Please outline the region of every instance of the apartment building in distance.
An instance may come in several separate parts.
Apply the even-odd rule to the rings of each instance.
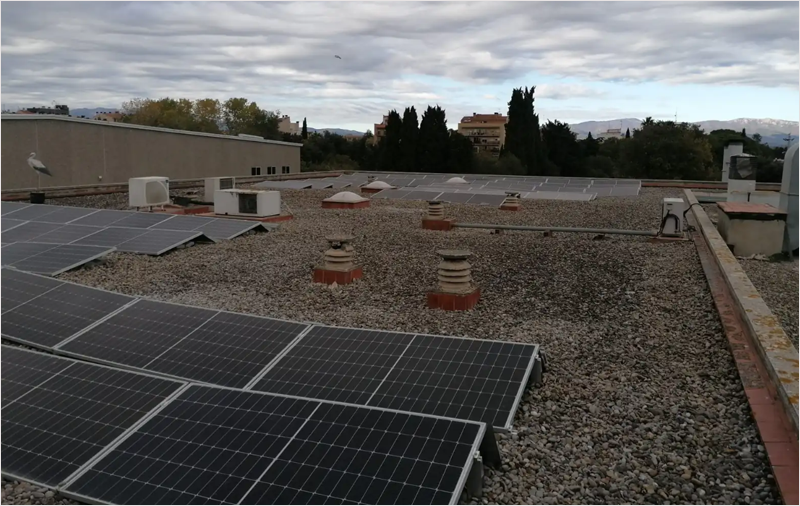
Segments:
[[[388,121],[388,115],[384,115],[381,123],[377,124],[374,124],[373,136],[371,139],[372,144],[378,144],[383,137],[385,136],[386,132],[386,125]]]
[[[123,120],[123,114],[117,111],[115,112],[100,112],[96,113],[92,119],[97,121],[118,122]]]
[[[463,117],[459,123],[457,131],[469,139],[473,145],[477,154],[483,152],[498,157],[500,152],[500,147],[504,145],[506,132],[505,126],[509,118],[496,112],[492,114],[478,114],[474,112],[472,116]]]
[[[299,122],[291,122],[290,116],[284,114],[279,121],[279,132],[286,133],[294,135],[301,135],[301,128]]]

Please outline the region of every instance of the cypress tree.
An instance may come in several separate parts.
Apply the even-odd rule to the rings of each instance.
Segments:
[[[524,97],[521,89],[514,88],[511,98],[508,104],[508,120],[505,126],[506,132],[505,145],[504,143],[503,154],[513,154],[524,164],[527,158],[526,153],[526,144],[524,139],[525,125],[525,110]]]
[[[625,138],[628,139],[630,138],[630,129],[628,128],[626,129]]]
[[[405,109],[402,120],[402,125],[400,151],[400,158],[399,169],[405,171],[416,171],[418,163],[417,157],[419,133],[419,127],[417,114],[414,106]]]
[[[308,137],[307,124],[306,119],[305,117],[302,124],[302,128],[301,135],[302,139],[307,139]]]
[[[449,133],[447,128],[445,111],[437,105],[436,108],[429,106],[423,115],[420,125],[418,143],[418,151],[419,170],[423,172],[446,172],[449,153]]]
[[[400,163],[400,153],[402,125],[402,120],[396,110],[392,110],[388,115],[385,131],[385,137],[381,140],[382,164],[383,170],[402,170]]]

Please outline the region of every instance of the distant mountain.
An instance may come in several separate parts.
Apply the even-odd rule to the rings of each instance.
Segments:
[[[337,134],[342,136],[349,135],[356,135],[361,136],[365,133],[353,130],[334,128],[321,128],[317,129],[309,127],[306,129],[310,132],[317,132],[321,133],[326,131],[332,134]]]
[[[771,119],[761,119],[739,118],[727,121],[715,120],[708,120],[693,123],[700,126],[706,133],[720,129],[728,129],[740,131],[744,128],[748,136],[758,133],[762,135],[764,141],[771,145],[781,145],[786,143],[782,140],[788,132],[797,138],[800,127],[799,122]],[[627,129],[640,128],[641,120],[634,118],[624,118],[604,121],[589,121],[571,124],[570,128],[577,133],[579,138],[585,138],[590,131],[594,137],[610,129],[621,128],[623,133]],[[780,141],[772,138],[780,137]]]

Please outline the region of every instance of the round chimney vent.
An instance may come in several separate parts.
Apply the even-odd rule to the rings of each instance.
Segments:
[[[468,184],[468,181],[460,177],[454,177],[447,180],[446,183],[453,184]]]

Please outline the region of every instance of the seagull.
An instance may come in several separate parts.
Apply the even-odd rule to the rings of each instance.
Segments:
[[[37,172],[37,190],[40,185],[40,178],[42,174],[52,177],[51,173],[43,163],[35,158],[36,154],[35,152],[31,152],[27,160],[28,166]]]
[[[334,55],[335,57],[336,58],[341,60],[342,58],[338,55]]]

